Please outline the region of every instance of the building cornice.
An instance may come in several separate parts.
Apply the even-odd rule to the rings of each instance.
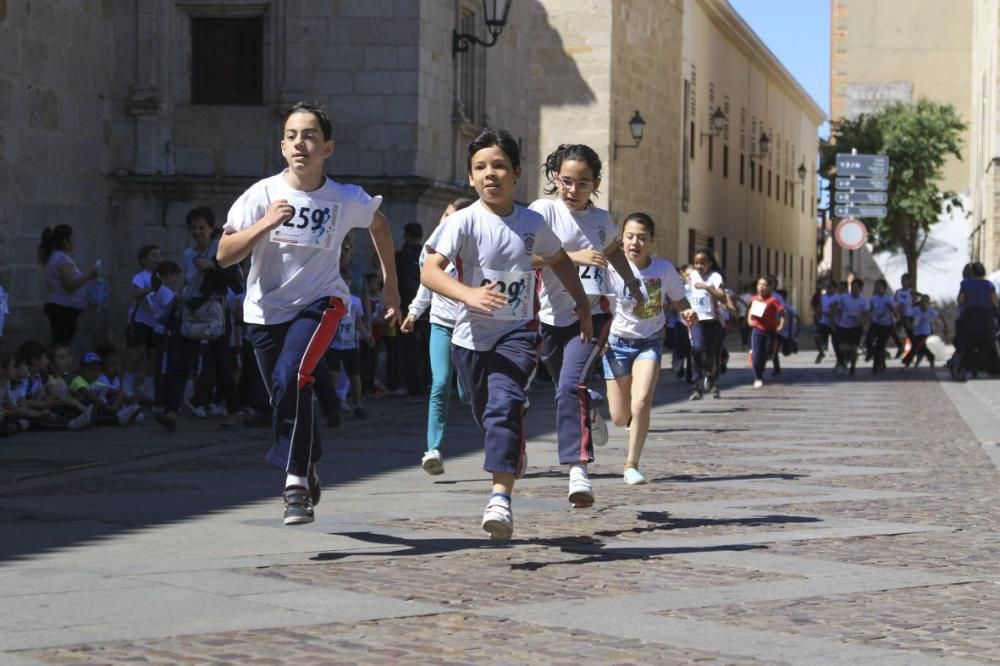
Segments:
[[[740,49],[751,62],[763,69],[804,112],[818,126],[828,119],[823,110],[788,71],[780,61],[738,13],[732,7],[727,0],[696,0],[714,25]]]

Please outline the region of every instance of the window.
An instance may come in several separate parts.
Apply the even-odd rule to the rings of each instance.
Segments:
[[[771,250],[768,248],[766,251],[766,274],[771,274]]]
[[[758,272],[761,270],[762,264],[762,248],[758,245],[756,253],[756,264]]]
[[[729,146],[724,144],[723,149],[722,158],[723,156],[723,177],[728,179]]]
[[[263,105],[264,26],[262,16],[242,18],[191,17],[191,104],[242,105]]]
[[[780,175],[775,175],[775,200],[780,203],[781,201],[781,186]]]
[[[695,157],[695,133],[696,135],[695,123],[692,121],[690,124],[690,130],[689,149],[690,153],[689,156],[692,161]]]
[[[751,157],[750,164],[750,188],[752,192],[756,187],[756,170],[754,161]]]
[[[757,179],[758,185],[758,191],[763,194],[763,168],[762,164],[759,164],[758,167]]]
[[[482,124],[484,111],[485,93],[484,81],[485,77],[485,57],[482,49],[471,48],[464,52],[457,54],[458,76],[458,95],[459,113],[465,121],[477,125]],[[459,33],[479,35],[481,31],[477,13],[472,7],[461,8]]]
[[[708,171],[713,171],[714,143],[714,136],[709,135],[708,152],[708,159],[707,163]]]
[[[727,239],[723,238],[721,242],[721,264],[724,271],[726,270],[727,266],[727,249],[728,251],[727,243]]]
[[[769,199],[772,195],[772,190],[773,174],[771,169],[768,170],[767,187],[767,195]]]
[[[740,240],[738,243],[738,268],[737,266],[738,273],[742,275],[743,271],[744,263],[744,249],[743,244]]]
[[[741,153],[739,163],[739,181],[740,185],[744,185],[745,181],[745,156]]]

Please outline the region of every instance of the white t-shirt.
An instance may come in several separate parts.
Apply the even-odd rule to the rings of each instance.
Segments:
[[[888,294],[873,294],[869,300],[870,304],[871,320],[873,324],[885,326],[893,324],[892,312],[894,301],[893,297]]]
[[[696,283],[704,283],[714,288],[722,288],[723,284],[722,276],[717,272],[711,272],[704,278],[700,276],[698,272],[691,269],[686,289],[686,294],[690,304],[700,321],[718,318],[715,300],[707,290],[694,288]]]
[[[152,292],[142,297],[139,301],[133,300],[128,311],[128,321],[133,322],[140,323],[155,329],[156,323],[155,316],[149,299],[153,296]],[[153,274],[148,270],[144,269],[133,277],[131,282],[132,288],[145,289],[150,289],[152,286],[152,280]]]
[[[591,206],[582,211],[571,211],[561,199],[538,199],[528,207],[543,216],[549,227],[562,243],[563,247],[568,253],[591,248],[603,253],[617,241],[617,228],[606,210]],[[541,270],[541,284],[539,290],[539,319],[544,323],[556,326],[566,326],[579,320],[574,311],[575,303],[551,268],[546,267]],[[582,284],[591,302],[591,313],[605,312],[600,299],[611,293],[608,270],[591,266],[575,266]]]
[[[927,310],[922,310],[918,305],[910,309],[907,315],[913,319],[913,334],[916,336],[927,336],[931,335],[932,329],[932,323],[938,316],[938,312],[934,309],[928,306]]]
[[[487,281],[497,281],[499,291],[507,296],[507,305],[491,313],[472,312],[464,303],[459,305],[452,341],[457,346],[478,351],[491,350],[500,338],[509,332],[522,328],[535,317],[535,272],[532,266],[532,254],[547,258],[560,250],[561,244],[538,213],[516,205],[511,216],[499,217],[479,201],[472,205],[449,216],[433,246],[427,243],[428,250],[441,254],[457,266],[459,281],[468,286],[479,287]]]
[[[666,319],[663,306],[671,301],[679,300],[685,297],[685,284],[671,262],[659,257],[653,257],[649,265],[641,270],[629,261],[634,276],[641,281],[641,289],[645,302],[642,308],[638,310],[621,307],[623,299],[626,295],[624,278],[612,267],[609,271],[616,304],[614,316],[609,334],[622,338],[633,339],[644,339],[654,336],[664,327]]]
[[[341,318],[335,335],[330,345],[330,349],[341,350],[346,350],[353,349],[357,347],[358,336],[357,319],[364,316],[363,305],[359,297],[351,295],[347,313]]]
[[[448,328],[454,328],[458,313],[459,304],[453,300],[432,292],[422,284],[409,307],[407,312],[418,319],[430,305],[430,321]],[[434,229],[421,252],[419,259],[419,264],[422,268],[427,256],[427,246],[433,247],[440,236],[442,227],[449,221],[445,219]],[[458,279],[458,273],[455,265],[449,262],[444,271],[453,278]]]
[[[163,284],[160,288],[146,297],[150,305],[154,320],[153,329],[158,334],[163,334],[171,313],[176,296],[174,292],[167,285]]]
[[[328,178],[320,189],[310,192],[293,190],[285,181],[281,173],[254,183],[231,207],[223,230],[232,233],[250,227],[263,217],[274,200],[287,199],[297,210],[293,219],[273,231],[253,247],[244,303],[244,322],[256,324],[279,324],[294,318],[303,308],[322,297],[336,297],[347,303],[350,295],[348,286],[340,275],[339,254],[344,236],[352,229],[369,227],[381,203],[381,196],[371,197],[359,186],[336,183]]]
[[[838,315],[837,324],[839,328],[849,329],[861,327],[863,324],[863,314],[870,309],[868,299],[862,295],[855,297],[849,293],[839,295],[838,302],[840,307]]]

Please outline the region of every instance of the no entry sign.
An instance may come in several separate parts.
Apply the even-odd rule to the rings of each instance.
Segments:
[[[854,218],[843,219],[837,226],[834,235],[836,241],[843,249],[852,250],[857,250],[864,246],[868,239],[867,228],[861,220]]]

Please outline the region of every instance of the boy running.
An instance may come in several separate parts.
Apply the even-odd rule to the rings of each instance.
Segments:
[[[274,442],[266,459],[286,472],[284,499],[284,524],[312,523],[321,491],[315,464],[321,456],[318,421],[313,409],[313,370],[331,343],[351,296],[340,272],[339,255],[343,238],[351,228],[368,227],[383,268],[385,319],[398,323],[399,303],[391,231],[385,218],[378,210],[382,197],[371,197],[359,186],[336,183],[324,175],[324,163],[334,150],[331,122],[319,107],[298,102],[286,114],[280,148],[288,166],[283,172],[255,183],[231,207],[215,259],[224,268],[251,257],[243,314],[260,370],[267,383],[273,410]]]

